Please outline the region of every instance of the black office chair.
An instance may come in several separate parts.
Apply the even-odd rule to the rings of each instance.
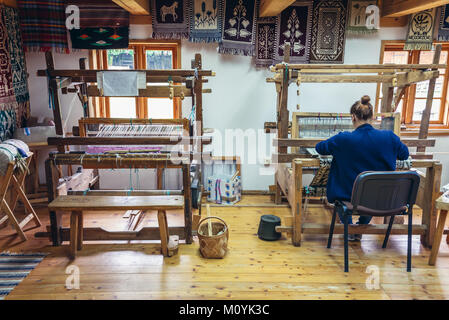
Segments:
[[[332,241],[336,218],[337,214],[337,210],[342,210],[343,215],[344,233],[344,248],[345,272],[349,271],[348,250],[348,217],[353,215],[376,216],[384,217],[391,216],[382,248],[386,248],[394,220],[395,215],[408,215],[408,238],[407,261],[407,272],[411,271],[412,230],[412,222],[413,206],[415,203],[419,186],[420,178],[418,174],[412,171],[402,172],[389,172],[364,172],[358,175],[353,186],[351,202],[343,201],[335,201],[335,205],[331,224],[327,248],[331,248]]]

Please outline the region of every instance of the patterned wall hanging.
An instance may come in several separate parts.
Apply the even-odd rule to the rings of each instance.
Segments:
[[[275,62],[280,62],[283,60],[285,44],[290,44],[291,48],[290,59],[290,63],[307,63],[309,59],[310,47],[310,41],[312,21],[312,15],[313,1],[296,1],[289,7],[282,11],[278,17],[278,22],[276,30]]]
[[[194,42],[217,42],[221,41],[222,34],[223,16],[223,0],[190,0],[189,6],[190,24],[190,30],[189,41]]]
[[[49,51],[53,50],[60,53],[69,53],[67,31],[65,23],[66,14],[65,13],[65,0],[18,0],[19,14],[21,26],[24,47],[25,51]]]
[[[71,40],[72,44],[72,48],[77,49],[124,49],[129,47],[129,27],[121,27],[117,28],[105,27],[98,28],[88,28],[74,29],[70,31]]]
[[[8,34],[4,19],[0,17],[0,140],[10,138],[16,127],[16,112],[18,108],[18,105],[15,99],[12,78],[12,69],[9,48]],[[1,16],[3,16],[4,6],[0,6],[2,12]]]
[[[314,3],[313,11],[311,44],[310,55],[310,62],[321,63],[343,63],[344,56],[345,38],[347,11],[347,0],[322,0]]]
[[[17,9],[9,7],[2,7],[2,18],[4,22],[8,37],[8,47],[11,64],[12,79],[12,83],[15,99],[17,101],[16,118],[20,125],[24,119],[28,119],[30,115],[29,104],[29,94],[27,77],[28,77],[22,42],[18,13]]]
[[[79,7],[80,13],[80,27],[83,28],[110,27],[129,27],[129,12],[121,7],[113,3],[105,3],[93,4],[95,3],[87,4],[77,4],[76,2],[66,1],[66,5],[74,4]]]
[[[438,35],[438,41],[449,41],[449,5],[446,5],[439,8],[440,16],[439,26]]]
[[[256,27],[256,19],[258,11],[258,6],[259,0],[225,0],[224,18],[223,19],[224,22],[222,36],[222,41],[219,45],[219,53],[228,54],[250,56],[254,55],[254,47],[256,35],[255,29]]]
[[[257,36],[256,43],[255,62],[257,67],[265,67],[270,66],[273,62],[275,45],[276,37],[276,17],[269,17],[265,18],[258,18],[256,28]]]
[[[153,34],[153,38],[162,39],[187,39],[189,35],[189,19],[187,13],[188,12],[187,5],[187,0],[152,0],[151,2]]]
[[[374,28],[370,29],[366,27],[366,21],[368,17],[366,13],[366,8],[371,5],[378,5],[377,0],[349,0],[349,16],[347,25],[347,29],[348,33],[353,34],[365,34],[374,33],[378,31],[378,30]]]
[[[404,46],[404,50],[432,50],[433,35],[435,23],[435,14],[436,10],[434,7],[433,9],[425,10],[411,15],[408,28],[406,42]]]
[[[80,13],[80,29],[74,29],[70,30],[70,36],[72,44],[72,48],[77,49],[124,49],[129,47],[129,12],[115,4],[103,4],[79,5]]]

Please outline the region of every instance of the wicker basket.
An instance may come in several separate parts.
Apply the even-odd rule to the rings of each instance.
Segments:
[[[224,220],[217,217],[211,216],[203,219],[199,222],[197,235],[198,235],[200,246],[200,252],[204,258],[214,258],[212,259],[224,258],[227,252],[227,247],[229,236],[229,232],[228,227]],[[210,219],[216,219],[220,221],[211,222],[212,228],[212,236],[208,236],[208,224],[204,222]]]

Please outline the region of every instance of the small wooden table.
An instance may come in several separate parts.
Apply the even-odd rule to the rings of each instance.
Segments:
[[[449,210],[449,192],[447,192],[436,200],[436,208],[440,210],[440,214],[432,248],[431,254],[429,260],[429,265],[435,265],[439,249],[444,231],[445,224],[447,215]]]
[[[184,196],[92,196],[64,195],[58,197],[48,205],[49,211],[71,211],[70,228],[70,256],[72,259],[76,257],[76,251],[82,249],[83,239],[83,232],[89,228],[83,228],[83,211],[98,211],[143,210],[157,210],[162,254],[165,256],[170,256],[176,254],[179,240],[178,236],[169,236],[166,214],[166,210],[181,209],[184,207]],[[133,240],[135,232],[123,232],[121,240]]]

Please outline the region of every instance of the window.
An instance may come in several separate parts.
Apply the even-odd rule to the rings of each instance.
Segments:
[[[148,69],[175,69],[180,68],[180,42],[176,41],[164,42],[158,40],[157,42],[152,41],[130,42],[129,49],[92,50],[90,54],[91,62],[90,68],[113,70]],[[125,97],[105,97],[94,99],[94,103],[95,116],[100,117],[125,118],[156,118],[160,119],[181,118],[181,103],[178,98],[171,100],[167,98]],[[164,85],[167,83],[149,83],[146,85]]]
[[[418,128],[421,120],[422,114],[425,108],[428,89],[429,81],[414,84],[406,89],[398,106],[396,111],[401,113],[401,122],[411,129]],[[434,51],[404,51],[403,48],[404,43],[396,41],[383,41],[381,54],[380,63],[397,64],[432,64],[433,61]],[[447,69],[440,69],[440,76],[437,80],[435,89],[430,121],[431,129],[449,129],[448,118],[448,83],[449,77]],[[447,64],[449,57],[449,44],[443,44],[440,60],[440,64]],[[379,110],[382,102],[382,86],[378,84],[376,104],[377,109]]]

